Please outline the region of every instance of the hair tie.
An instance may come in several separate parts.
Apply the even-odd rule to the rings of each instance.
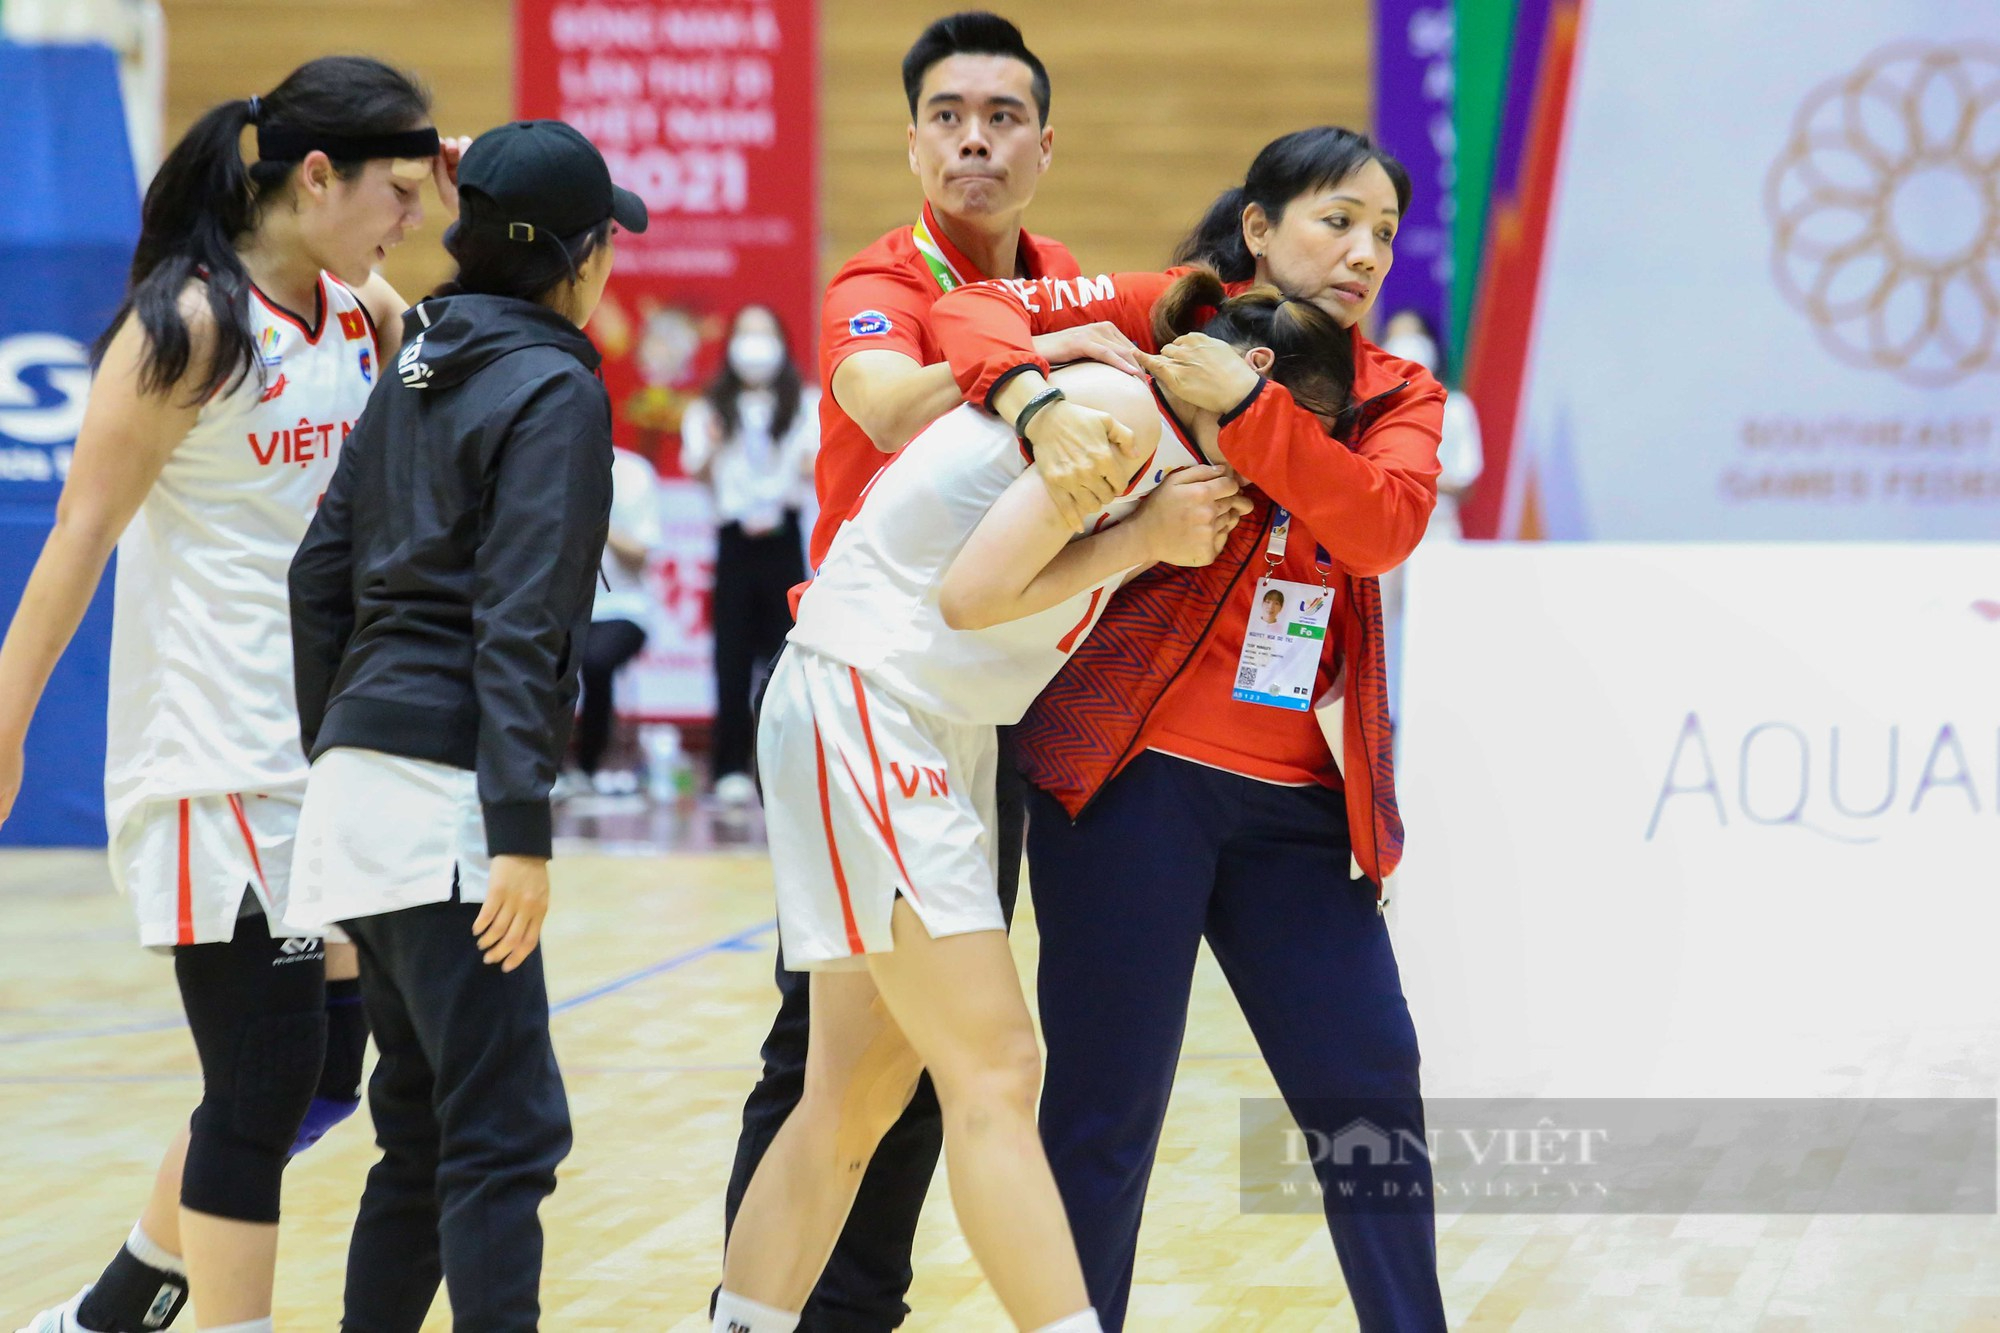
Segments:
[[[261,97],[252,94],[247,100],[248,121],[253,125],[259,123],[261,112]]]

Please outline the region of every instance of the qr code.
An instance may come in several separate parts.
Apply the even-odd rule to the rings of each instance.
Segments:
[[[1236,688],[1243,689],[1252,688],[1256,684],[1257,674],[1253,666],[1245,664],[1239,666],[1239,671],[1236,680]]]

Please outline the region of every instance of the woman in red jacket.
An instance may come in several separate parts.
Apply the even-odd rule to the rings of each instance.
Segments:
[[[1039,418],[1033,434],[1088,425],[1052,396],[1030,338],[1087,321],[1111,320],[1145,352],[1141,362],[1175,401],[1218,420],[1221,453],[1251,483],[1255,507],[1211,566],[1198,570],[1157,568],[1126,586],[1020,728],[1022,764],[1031,781],[1029,857],[1042,949],[1038,995],[1048,1054],[1040,1123],[1096,1307],[1107,1330],[1125,1318],[1144,1196],[1176,1065],[1199,942],[1209,940],[1294,1117],[1322,1146],[1360,1119],[1398,1143],[1422,1143],[1417,1044],[1378,900],[1403,843],[1393,792],[1377,578],[1414,550],[1433,507],[1444,390],[1418,365],[1389,358],[1358,332],[1387,274],[1410,187],[1401,166],[1361,134],[1326,126],[1285,135],[1262,149],[1241,185],[1219,198],[1176,257],[1214,267],[1234,291],[1265,282],[1321,306],[1354,332],[1352,385],[1333,427],[1198,333],[1159,347],[1151,335],[1150,305],[1184,269],[1086,279],[979,283],[947,295],[933,310],[933,326],[965,396],[1010,420]],[[1364,1330],[1442,1330],[1428,1159],[1400,1151],[1386,1167],[1314,1162],[1335,1247]],[[1285,595],[1284,628],[1251,625],[1252,607],[1273,591]]]

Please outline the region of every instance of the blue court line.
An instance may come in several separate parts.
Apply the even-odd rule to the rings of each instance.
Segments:
[[[645,980],[677,970],[713,954],[759,952],[758,939],[777,930],[776,918],[654,963],[601,984],[551,1006],[551,1015],[565,1013],[623,990]],[[0,1035],[0,1046],[163,1032],[186,1028],[185,1018],[176,1018],[94,1028]],[[0,1085],[16,1081],[0,1077]]]
[[[653,964],[605,983],[551,1006],[551,1015],[564,1013],[627,988],[649,978],[677,970],[688,964],[717,953],[755,951],[754,940],[777,929],[775,918],[734,934]]]

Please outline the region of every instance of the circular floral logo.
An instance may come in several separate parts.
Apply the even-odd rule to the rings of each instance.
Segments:
[[[1961,44],[1954,48],[1900,44],[1874,53],[1856,69],[1815,89],[1801,106],[1784,150],[1766,177],[1766,209],[1773,226],[1773,268],[1786,299],[1810,317],[1824,345],[1850,364],[1891,371],[1910,383],[1936,387],[2000,368],[2000,93],[2000,52]]]

